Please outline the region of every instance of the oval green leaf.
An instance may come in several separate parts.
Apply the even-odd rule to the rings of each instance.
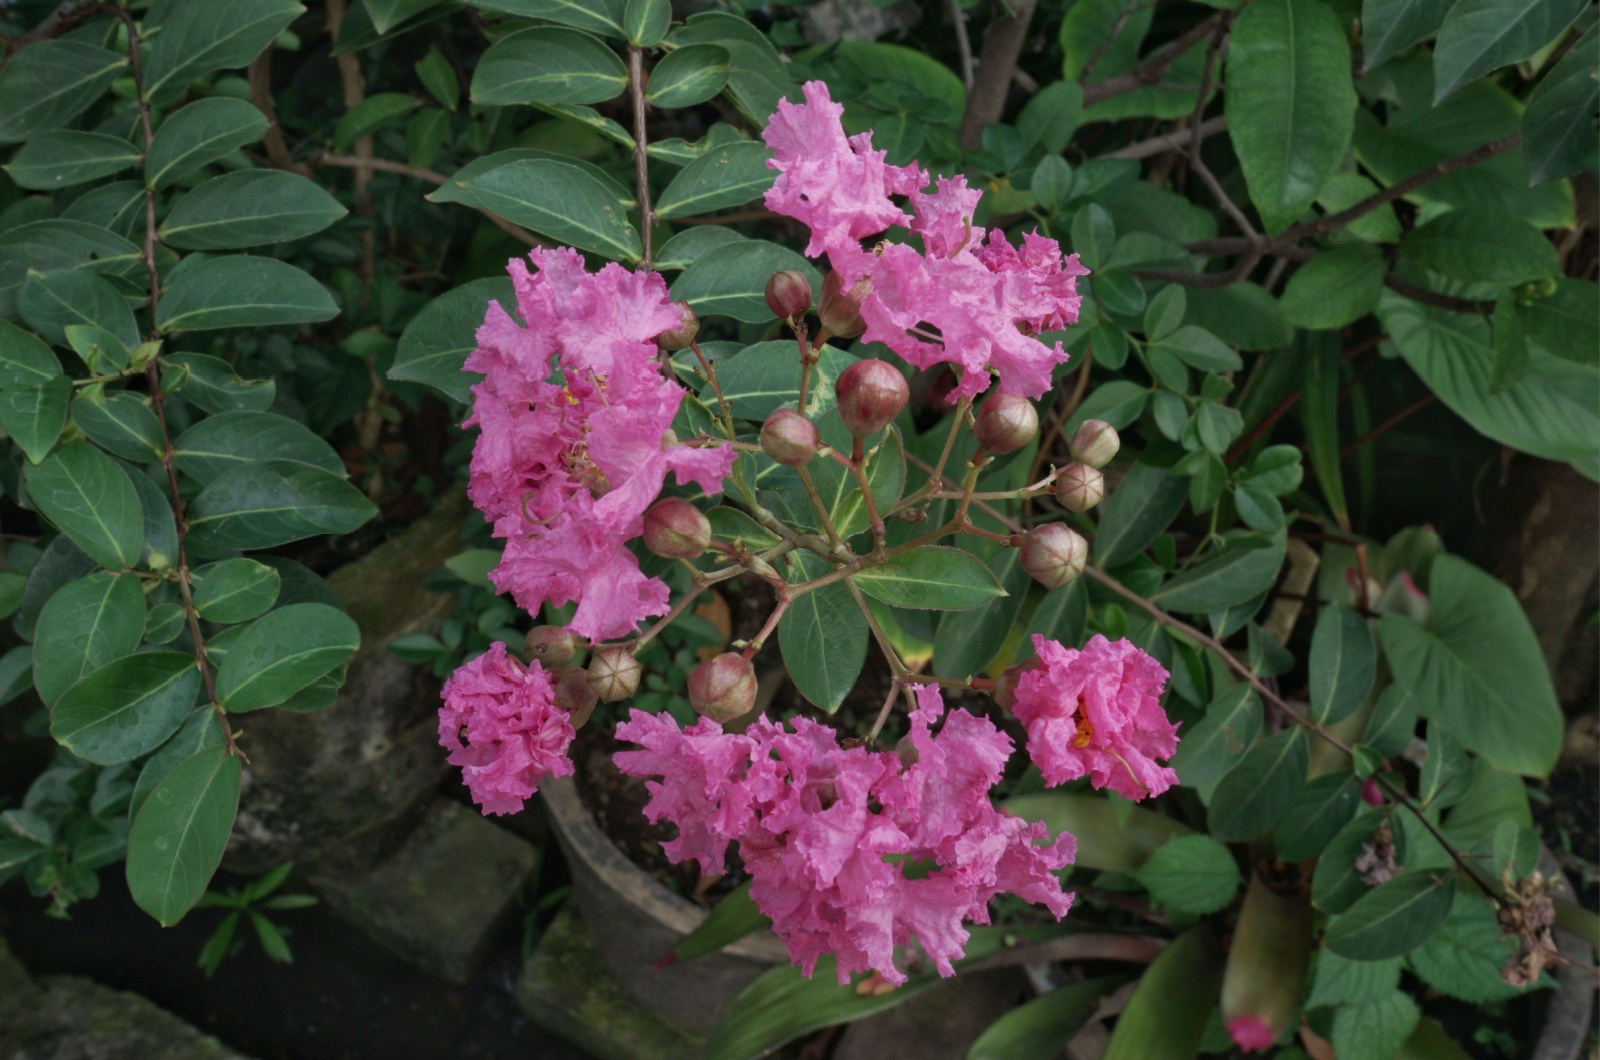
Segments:
[[[575,164],[549,159],[524,159],[488,171],[462,184],[490,211],[505,219],[583,250],[632,262],[642,257],[638,234],[628,220],[624,206],[603,183]]]
[[[138,905],[164,926],[174,925],[199,900],[219,864],[237,811],[241,770],[240,758],[228,755],[224,747],[201,750],[162,779],[149,794],[129,830],[126,874],[131,894]]]
[[[209,621],[221,623],[235,623],[250,620],[266,612],[277,599],[282,578],[277,570],[247,558],[238,558],[206,565],[194,570],[193,603],[200,616]]]
[[[315,183],[297,174],[265,169],[230,173],[205,181],[177,201],[158,232],[160,239],[171,246],[188,250],[227,250],[289,241],[320,231],[346,215],[346,209]]]
[[[237,327],[253,327],[322,321],[337,315],[338,309],[325,287],[308,273],[277,259],[247,255],[214,256],[198,254],[186,258],[170,273],[157,315],[157,327],[164,333]]]
[[[157,189],[166,187],[237,149],[260,139],[267,132],[267,118],[249,102],[226,96],[212,96],[189,103],[168,117],[155,132],[144,166],[145,183]]]
[[[650,75],[646,97],[653,106],[665,109],[685,107],[702,103],[718,94],[727,84],[731,58],[728,49],[719,44],[693,44],[676,49],[656,64]]]
[[[194,499],[188,510],[190,541],[198,548],[217,551],[267,548],[319,534],[349,534],[376,514],[376,509],[363,493],[342,478],[303,464],[277,460],[247,464],[238,471],[211,483]]]
[[[78,756],[100,765],[113,765],[135,759],[163,744],[182,724],[195,704],[202,682],[195,657],[187,652],[155,651],[124,656],[99,668],[79,679],[60,696],[51,709],[51,736]]]
[[[52,594],[40,613],[34,640],[49,649],[38,652],[33,664],[34,684],[42,702],[49,707],[80,677],[134,652],[141,640],[146,620],[145,600],[136,575],[99,572],[69,583]]]
[[[860,572],[851,578],[866,594],[894,606],[911,608],[957,611],[979,607],[996,597],[1006,595],[998,580],[978,558],[958,548],[929,545],[899,554],[881,565]]]
[[[621,59],[604,42],[580,30],[554,27],[537,27],[517,32],[493,44],[480,58],[472,76],[470,96],[478,105],[543,104],[588,104],[606,101],[621,94],[627,83],[627,72]]]
[[[772,152],[763,144],[755,141],[739,141],[714,148],[686,166],[663,191],[654,211],[660,219],[695,216],[748,202],[761,196],[775,181],[778,172],[766,166]]]
[[[361,644],[355,621],[342,611],[324,604],[291,604],[252,622],[232,645],[217,673],[217,696],[231,714],[277,705],[336,667]]]
[[[118,570],[133,566],[139,559],[143,537],[142,528],[143,517],[139,499],[126,472],[117,463],[86,442],[72,442],[55,450],[38,463],[23,469],[30,497],[38,510],[102,567]]]

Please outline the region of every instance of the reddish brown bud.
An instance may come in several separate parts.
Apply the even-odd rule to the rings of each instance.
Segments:
[[[896,743],[895,750],[898,759],[903,767],[908,769],[918,764],[920,760],[920,751],[912,742],[910,736],[904,736]]]
[[[870,280],[864,277],[852,284],[848,290],[844,289],[842,276],[837,271],[830,271],[824,282],[818,309],[819,320],[829,334],[844,339],[857,337],[865,331],[866,326],[861,314],[861,304],[872,291]]]
[[[1021,567],[1047,589],[1054,589],[1072,581],[1081,575],[1087,560],[1088,546],[1084,538],[1063,523],[1053,523],[1037,527],[1024,535],[1021,547]]]
[[[614,645],[596,650],[587,670],[587,684],[601,701],[614,702],[631,697],[639,687],[642,671],[641,665],[627,646]]]
[[[663,332],[656,337],[657,344],[660,349],[671,352],[687,348],[694,340],[698,330],[698,318],[686,301],[675,301],[670,304],[677,308],[681,315],[681,322],[675,327]]]
[[[644,541],[646,548],[656,555],[668,558],[692,559],[702,554],[710,544],[712,531],[708,518],[690,502],[681,498],[667,497],[659,500],[648,509],[644,517]]]
[[[1060,472],[1053,487],[1054,495],[1059,502],[1070,511],[1077,513],[1085,512],[1097,505],[1103,499],[1105,491],[1104,479],[1101,471],[1082,463],[1072,463]]]
[[[973,432],[980,444],[992,454],[1003,455],[1019,450],[1031,442],[1037,436],[1039,423],[1037,411],[1031,401],[1019,395],[1004,393],[996,393],[986,399],[974,423]]]
[[[1096,469],[1104,467],[1116,454],[1120,447],[1120,438],[1115,428],[1104,420],[1090,419],[1082,423],[1070,441],[1069,450],[1073,460]]]
[[[1036,657],[1012,666],[1003,671],[996,683],[994,697],[998,705],[1004,709],[1009,710],[1015,705],[1015,694],[1018,683],[1023,675],[1041,667],[1043,663]]]
[[[596,692],[589,685],[586,671],[580,667],[560,667],[551,672],[555,706],[569,713],[570,722],[575,729],[581,727],[591,716],[598,699]]]
[[[1361,797],[1366,804],[1373,806],[1383,806],[1387,800],[1384,791],[1374,778],[1369,777],[1364,780],[1361,792]]]
[[[738,653],[726,652],[702,663],[689,674],[687,685],[690,702],[697,713],[719,723],[725,723],[750,711],[754,705],[757,689],[757,681],[752,664]]]
[[[803,466],[815,457],[822,443],[816,425],[793,409],[780,408],[774,411],[765,421],[760,433],[760,443],[764,452],[778,463],[789,466]]]
[[[809,311],[812,300],[812,291],[809,282],[803,274],[794,270],[782,270],[773,274],[765,288],[765,303],[777,318],[790,319],[803,316]]]
[[[909,397],[909,387],[901,373],[888,363],[877,359],[867,359],[852,364],[841,374],[836,384],[839,413],[845,425],[855,436],[863,437],[878,431],[894,419],[905,406]]]
[[[546,669],[568,665],[582,647],[581,639],[564,627],[542,625],[534,628],[526,636],[524,646],[526,656],[531,660],[539,661]]]

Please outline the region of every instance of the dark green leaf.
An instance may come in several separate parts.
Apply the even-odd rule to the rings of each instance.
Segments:
[[[145,600],[135,574],[116,575],[100,572],[72,582],[55,591],[40,613],[35,638],[38,643],[49,647],[34,660],[34,684],[42,702],[49,707],[80,677],[136,651],[145,627]]]
[[[30,497],[41,513],[102,566],[116,570],[128,568],[138,561],[142,542],[142,515],[139,499],[125,471],[117,463],[86,442],[72,442],[53,451],[38,464],[24,469]]]
[[[1309,659],[1311,712],[1314,719],[1322,724],[1331,724],[1351,715],[1365,702],[1376,678],[1376,649],[1366,619],[1348,607],[1335,603],[1324,608],[1318,618],[1312,640]]]
[[[728,48],[718,44],[692,44],[675,50],[659,61],[651,72],[646,96],[650,103],[659,108],[668,109],[692,106],[704,102],[719,93],[727,84],[731,60]]]
[[[381,35],[387,33],[416,15],[439,4],[442,0],[363,0],[363,5],[371,19],[374,30]]]
[[[27,189],[48,191],[71,186],[114,173],[130,167],[140,159],[140,151],[124,139],[100,133],[76,131],[57,131],[41,134],[28,140],[4,168],[18,186]]]
[[[1183,325],[1153,344],[1151,349],[1167,351],[1181,361],[1202,371],[1228,372],[1237,370],[1243,367],[1240,356],[1219,339],[1204,329],[1194,325]]]
[[[185,258],[169,275],[157,315],[157,326],[163,333],[236,327],[253,327],[321,321],[337,315],[338,308],[323,285],[306,272],[276,259],[249,255],[196,255]]]
[[[263,169],[226,174],[204,182],[178,200],[157,234],[168,245],[188,250],[225,250],[289,241],[320,231],[346,215],[347,210],[317,184],[297,174]]]
[[[1471,786],[1472,778],[1471,762],[1459,742],[1437,723],[1430,723],[1427,736],[1427,753],[1419,777],[1417,799],[1424,807],[1440,811],[1459,800]]]
[[[718,902],[696,928],[677,942],[670,952],[679,960],[686,961],[720,949],[759,930],[770,929],[771,921],[761,913],[749,896],[750,883],[746,882]]]
[[[1410,231],[1403,239],[1399,250],[1405,256],[1440,274],[1471,282],[1517,283],[1558,274],[1561,270],[1557,250],[1534,226],[1504,211],[1487,208],[1470,208],[1450,211]]]
[[[943,546],[923,546],[894,557],[880,566],[870,567],[853,576],[853,580],[868,595],[898,607],[945,610],[971,610],[1006,592],[981,560],[959,549]]]
[[[247,101],[226,96],[215,96],[196,100],[170,115],[157,130],[144,165],[145,184],[157,189],[166,187],[243,146],[259,140],[266,133],[268,122],[264,115]]]
[[[1203,719],[1184,733],[1170,764],[1178,773],[1185,786],[1202,787],[1221,777],[1241,759],[1260,733],[1262,725],[1262,706],[1259,698],[1248,683],[1238,683],[1221,692],[1207,708]]]
[[[1392,989],[1381,997],[1361,1003],[1341,1006],[1334,1016],[1331,1042],[1338,1055],[1352,1057],[1394,1057],[1415,1029],[1420,1018],[1420,1012],[1415,1002],[1399,989]]]
[[[267,611],[277,599],[282,578],[275,569],[245,557],[206,565],[194,571],[193,603],[202,618],[212,622],[235,623],[253,619]]]
[[[363,98],[340,118],[333,135],[334,145],[337,150],[347,150],[356,140],[369,135],[399,120],[421,105],[421,101],[414,96],[401,92],[380,92]]]
[[[1528,160],[1530,182],[1537,184],[1596,167],[1595,113],[1600,107],[1600,82],[1594,75],[1594,57],[1600,41],[1600,29],[1593,26],[1541,80],[1529,98],[1523,121],[1523,141]]]
[[[641,48],[654,48],[664,38],[672,20],[672,9],[670,0],[627,0],[624,10],[623,25],[625,39],[633,46]]]
[[[127,279],[137,284],[145,278],[146,272],[139,259],[139,248],[125,238],[101,226],[67,219],[50,219],[26,223],[0,232],[0,314],[16,315],[15,296],[30,270],[43,272],[57,269],[78,268]]]
[[[933,658],[933,670],[938,676],[963,678],[986,670],[1008,644],[1013,629],[1017,626],[1029,596],[1031,578],[1020,567],[1020,550],[995,547],[984,555],[986,564],[997,577],[1009,595],[996,598],[970,613],[949,613],[942,616],[936,630]]]
[[[602,168],[590,162],[569,156],[531,148],[513,148],[478,157],[461,167],[438,189],[426,196],[429,201],[440,203],[463,203],[479,209],[485,205],[467,185],[479,176],[516,162],[532,159],[541,159],[578,167],[605,188],[610,198],[628,208],[635,206],[634,193],[619,183]]]
[[[656,269],[663,271],[682,270],[711,250],[727,244],[743,241],[746,237],[730,228],[717,225],[694,225],[670,237],[656,252]]]
[[[1107,498],[1094,544],[1097,561],[1104,567],[1115,567],[1135,557],[1169,525],[1182,507],[1187,491],[1186,482],[1171,475],[1166,468],[1140,462],[1133,465],[1121,484]]]
[[[1232,902],[1241,882],[1238,866],[1228,849],[1208,835],[1193,835],[1173,839],[1154,852],[1134,874],[1157,905],[1183,913],[1205,915],[1219,911]]]
[[[1451,7],[1439,31],[1433,55],[1436,85],[1433,101],[1442,100],[1464,84],[1502,66],[1529,59],[1547,45],[1586,8],[1586,0],[1458,0]]]
[[[1454,0],[1364,0],[1361,15],[1364,66],[1369,70],[1375,69],[1388,59],[1430,36],[1438,30]]]
[[[62,374],[59,360],[43,341],[0,318],[0,389],[24,386],[39,386]]]
[[[350,533],[377,513],[371,502],[345,479],[302,464],[274,460],[247,464],[234,473],[211,483],[196,496],[187,511],[192,543],[203,549],[265,549],[313,535]]]
[[[1061,1043],[1071,1040],[1095,1012],[1108,994],[1122,982],[1122,977],[1109,976],[1068,983],[1012,1009],[989,1026],[969,1048],[965,1060],[1052,1060],[1061,1053]]]
[[[1340,347],[1337,335],[1330,331],[1315,333],[1301,332],[1297,344],[1307,359],[1305,381],[1300,409],[1307,436],[1306,450],[1321,489],[1336,519],[1342,523],[1348,521],[1348,507],[1344,491],[1339,451],[1339,367]]]
[[[587,33],[569,28],[539,27],[519,31],[493,44],[480,58],[474,70],[470,92],[472,100],[479,105],[536,104],[588,104],[606,101],[624,92],[628,77],[621,59],[605,43]]]
[[[272,379],[241,379],[229,363],[219,358],[200,354],[176,354],[166,358],[168,365],[182,368],[187,375],[177,392],[203,410],[219,414],[234,411],[263,411],[273,404],[276,387]]]
[[[1443,925],[1449,915],[1456,890],[1448,875],[1412,870],[1384,883],[1361,897],[1328,926],[1324,946],[1343,957],[1358,960],[1379,960],[1406,954],[1431,938]]]
[[[1333,11],[1318,0],[1260,0],[1245,7],[1235,20],[1227,56],[1225,104],[1229,135],[1238,154],[1249,191],[1269,234],[1276,234],[1295,222],[1312,204],[1323,183],[1343,159],[1351,141],[1357,98],[1351,79],[1351,58],[1345,28]]]
[[[1286,536],[1280,532],[1272,537],[1267,547],[1244,547],[1238,544],[1225,544],[1222,551],[1185,570],[1170,580],[1151,596],[1151,600],[1165,609],[1194,614],[1210,613],[1245,602],[1273,584],[1282,565],[1286,546]]]
[[[93,273],[76,269],[63,269],[46,272],[30,272],[18,295],[18,306],[24,317],[40,336],[58,345],[69,345],[65,328],[75,325],[92,325],[112,335],[125,349],[134,349],[139,343],[138,329],[131,310],[117,289],[106,279]]]
[[[476,347],[475,331],[484,321],[487,305],[494,300],[514,311],[516,302],[509,277],[497,277],[472,281],[436,297],[413,318],[401,335],[389,376],[394,379],[425,383],[464,403],[470,400],[469,386],[482,378],[480,374],[463,372],[462,365],[468,353]]]
[[[38,133],[57,128],[95,104],[127,64],[126,56],[79,40],[65,39],[36,41],[16,52],[0,73],[0,144],[18,143]]]
[[[437,47],[430,47],[426,56],[413,65],[419,79],[438,103],[447,110],[453,111],[458,107],[460,99],[460,84],[454,69]]]
[[[620,38],[623,34],[621,24],[626,0],[469,0],[474,6],[485,10],[523,17],[543,19]]]
[[[1209,926],[1202,924],[1183,933],[1162,951],[1141,978],[1119,1017],[1102,1056],[1103,1060],[1187,1060],[1197,1056],[1210,1015],[1216,1010],[1216,1000],[1224,966],[1222,950]]]
[[[244,67],[274,41],[293,19],[306,10],[297,0],[212,0],[199,6],[176,3],[161,5],[151,14],[155,24],[144,27],[152,42],[144,66],[143,86],[146,100],[159,105],[177,97],[194,81],[215,70]]]
[[[1078,125],[1081,116],[1083,95],[1081,87],[1073,81],[1057,81],[1043,87],[1025,103],[1016,120],[1016,129],[1025,151],[1038,147],[1048,154],[1057,154],[1065,149]]]
[[[1317,856],[1350,820],[1360,806],[1360,786],[1349,770],[1317,777],[1308,784],[1275,829],[1274,836],[1277,857],[1284,862],[1300,861]]]
[[[1352,961],[1327,950],[1321,950],[1316,956],[1316,970],[1313,990],[1306,1002],[1307,1009],[1349,1003],[1358,1004],[1383,998],[1398,986],[1402,962],[1397,958],[1380,961]]]
[[[739,141],[712,149],[685,167],[663,191],[654,211],[660,219],[694,216],[745,203],[760,197],[775,181],[777,173],[765,164],[772,154],[764,144],[753,141]]]
[[[31,463],[36,464],[45,459],[59,438],[65,424],[71,381],[60,375],[42,385],[13,387],[0,390],[0,425],[23,450]]]
[[[169,773],[155,787],[132,822],[128,837],[127,880],[135,902],[165,927],[176,923],[204,892],[223,854],[237,809],[242,761],[219,747],[202,750]]]
[[[1330,915],[1341,913],[1371,889],[1355,869],[1354,864],[1364,853],[1375,849],[1385,832],[1394,846],[1396,859],[1404,855],[1404,831],[1381,810],[1363,805],[1352,820],[1344,826],[1324,848],[1318,860],[1313,880],[1313,903],[1320,910]]]
[[[1382,290],[1388,263],[1379,249],[1367,244],[1355,243],[1327,250],[1303,264],[1292,274],[1279,303],[1284,320],[1293,326],[1314,329],[1338,329],[1371,313]]]
[[[107,395],[102,392],[79,394],[72,404],[72,419],[86,436],[118,457],[138,463],[145,463],[160,456],[162,449],[160,425],[144,395],[121,391]]]
[[[799,98],[799,90],[786,71],[786,64],[769,39],[747,19],[725,12],[711,11],[692,15],[685,25],[675,28],[670,36],[672,44],[716,43],[728,49],[731,59],[728,82],[728,94],[740,111],[757,126],[764,126],[781,97]]]
[[[814,291],[821,291],[821,277],[806,259],[793,250],[764,240],[750,239],[717,247],[700,257],[681,274],[671,287],[672,298],[687,301],[699,316],[724,315],[748,323],[761,323],[771,320],[773,316],[765,301],[764,292],[766,283],[775,272],[788,269],[805,274]],[[798,366],[793,366],[797,380]]]
[[[629,222],[622,203],[612,195],[606,185],[577,165],[548,159],[525,159],[484,172],[463,185],[492,212],[510,221],[581,249],[634,262],[642,255],[637,232]]]
[[[103,766],[130,761],[162,745],[182,724],[193,708],[202,683],[194,655],[185,652],[153,651],[125,656],[90,672],[64,691],[51,710],[51,735],[81,758]]]
[[[1227,842],[1249,841],[1269,831],[1288,810],[1304,788],[1308,757],[1307,737],[1299,729],[1287,729],[1256,745],[1237,766],[1221,779],[1213,793],[1208,816],[1212,837]]]
[[[1409,954],[1408,960],[1413,971],[1430,987],[1449,996],[1477,1005],[1499,1002],[1525,992],[1506,983],[1500,974],[1512,958],[1517,948],[1516,939],[1503,935],[1493,908],[1482,895],[1458,889],[1444,924],[1432,938]]]
[[[217,672],[217,695],[231,714],[277,705],[334,668],[360,646],[360,635],[354,621],[344,612],[326,605],[308,603],[286,606],[252,622],[230,649]]]
[[[170,500],[150,475],[134,471],[128,475],[140,499],[143,541],[140,558],[141,565],[158,572],[167,570],[176,562],[178,552],[177,531]]]
[[[837,582],[801,595],[787,609],[779,622],[779,640],[784,662],[797,689],[806,699],[830,713],[838,709],[847,693],[853,688],[865,660],[870,631],[846,584]],[[788,579],[792,585],[824,575],[829,569],[821,560],[806,554],[794,553],[790,556]]]
[[[255,462],[273,460],[301,464],[341,477],[345,474],[343,463],[328,443],[297,422],[275,414],[250,411],[233,411],[205,418],[185,432],[173,442],[174,458],[179,468],[205,486]]]
[[[1187,291],[1186,322],[1203,327],[1231,346],[1254,351],[1280,349],[1288,345],[1294,333],[1282,319],[1276,300],[1262,287],[1247,281],[1218,289],[1195,288]]]
[[[793,407],[798,398],[799,364],[794,342],[776,340],[748,346],[733,357],[717,361],[717,369],[724,396],[737,418],[760,422],[779,407]],[[835,406],[834,382],[856,358],[832,346],[824,346],[813,372],[813,384],[805,413],[815,421]],[[700,393],[701,401],[713,402],[715,395],[708,383]]]

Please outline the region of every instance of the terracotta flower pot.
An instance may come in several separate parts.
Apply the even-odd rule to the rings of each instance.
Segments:
[[[771,932],[755,933],[719,951],[657,969],[656,962],[707,916],[704,910],[666,888],[634,863],[603,833],[582,804],[571,777],[545,781],[540,788],[554,830],[569,863],[580,910],[597,950],[618,982],[653,1012],[695,1034],[709,1034],[728,1002],[765,969],[788,960],[785,948]]]

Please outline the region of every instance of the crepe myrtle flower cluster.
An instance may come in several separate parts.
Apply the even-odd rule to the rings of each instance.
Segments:
[[[1055,873],[1073,860],[1075,840],[998,811],[991,799],[1015,746],[990,718],[944,705],[941,684],[986,693],[1026,731],[1026,752],[1050,786],[1081,779],[1138,800],[1172,786],[1176,730],[1159,706],[1167,672],[1137,646],[1096,636],[1079,650],[1035,635],[1032,657],[993,679],[946,680],[915,673],[882,641],[895,680],[871,732],[848,738],[812,718],[750,718],[758,696],[753,660],[792,600],[941,538],[973,533],[1020,550],[1021,566],[1048,590],[1081,576],[1089,545],[1065,520],[1006,535],[977,526],[968,513],[987,499],[1031,497],[1079,514],[1099,504],[1119,439],[1110,424],[1088,419],[1066,440],[1071,462],[1024,489],[979,494],[974,487],[989,461],[1033,445],[1039,434],[1038,399],[1068,355],[1038,337],[1077,320],[1079,263],[1048,238],[1030,233],[1020,247],[972,222],[980,195],[957,176],[933,184],[918,166],[891,167],[865,134],[847,138],[824,85],[809,83],[802,104],[781,103],[764,134],[779,174],[765,202],[810,228],[807,253],[831,265],[818,300],[803,273],[778,272],[766,287],[767,306],[796,336],[799,400],[755,425],[738,423],[696,341],[698,322],[687,304],[671,301],[660,275],[609,264],[591,273],[573,250],[539,249],[511,265],[516,313],[491,303],[466,368],[481,373],[466,426],[477,429],[468,494],[506,544],[491,581],[529,612],[575,604],[570,622],[532,629],[516,658],[503,643],[462,666],[444,686],[439,736],[485,814],[517,812],[545,778],[572,774],[569,746],[598,703],[628,700],[642,679],[637,652],[711,585],[744,573],[772,583],[777,603],[757,637],[698,665],[686,685],[699,720],[685,729],[669,716],[633,710],[616,728],[618,769],[646,781],[649,819],[677,826],[666,854],[718,875],[736,846],[755,901],[808,975],[830,953],[841,983],[870,968],[892,984],[906,981],[898,956],[914,945],[945,976],[964,952],[968,923],[987,923],[991,898],[1010,893],[1064,916],[1072,902]],[[956,427],[970,429],[976,448],[960,490],[942,476],[950,448],[923,485],[880,513],[866,487],[878,437],[908,405],[907,371],[883,359],[855,360],[833,384],[839,417],[853,438],[849,453],[824,443],[806,398],[826,339],[859,337],[884,344],[915,370],[950,364]],[[862,488],[873,540],[853,550],[817,502],[823,535],[790,528],[762,505],[734,463],[739,454],[785,466],[810,487],[812,462],[837,461]],[[718,537],[702,507],[725,487],[781,544],[761,553]],[[690,353],[718,406],[720,436],[677,437],[672,428],[693,366],[674,352]],[[692,588],[674,604],[666,582],[643,574],[632,541],[692,569]],[[819,555],[832,572],[795,585],[772,565],[797,548]],[[895,703],[906,701],[905,735],[892,750],[876,743]],[[924,532],[890,548],[884,530],[896,518]],[[957,501],[951,520],[923,531],[931,504]],[[863,243],[898,226],[921,241]]]

